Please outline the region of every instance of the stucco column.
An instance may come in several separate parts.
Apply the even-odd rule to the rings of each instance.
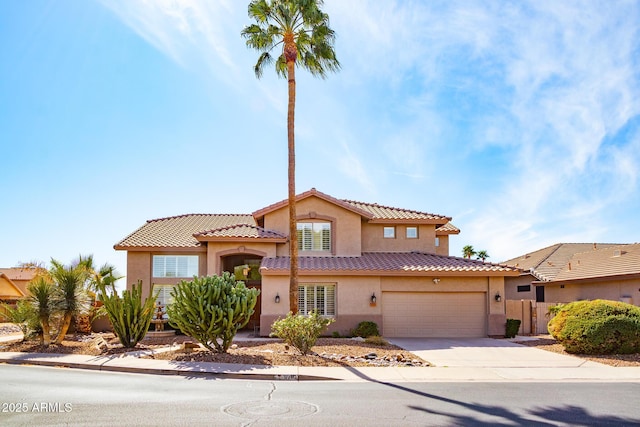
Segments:
[[[505,336],[506,319],[505,302],[504,281],[504,277],[488,277],[488,297],[489,301],[488,332],[488,336]],[[497,300],[497,295],[500,295],[500,301]]]

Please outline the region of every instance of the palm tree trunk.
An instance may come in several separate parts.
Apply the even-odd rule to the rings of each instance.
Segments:
[[[41,344],[47,347],[50,345],[50,328],[48,318],[48,316],[41,316],[40,320],[42,329],[42,336],[41,334],[42,339]]]
[[[295,148],[294,125],[295,101],[296,90],[295,83],[295,61],[287,60],[288,82],[288,115],[287,119],[288,131],[288,190],[290,253],[290,279],[289,292],[290,310],[294,315],[298,313],[298,253],[297,224],[295,182]]]
[[[72,313],[66,311],[63,318],[63,322],[61,328],[55,341],[55,344],[61,344],[70,326],[72,317]]]

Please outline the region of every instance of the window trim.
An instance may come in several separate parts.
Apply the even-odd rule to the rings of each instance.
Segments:
[[[299,252],[308,253],[333,253],[333,243],[334,239],[333,232],[333,222],[328,220],[316,220],[313,219],[309,220],[298,220],[296,226]],[[305,225],[311,225],[310,231],[310,249],[305,249],[305,230],[309,230],[309,228],[299,228]],[[325,248],[325,238],[324,231],[329,231],[326,237],[328,241],[328,245]],[[320,231],[316,231],[313,229],[317,226],[323,227]],[[313,237],[320,235],[320,242],[317,242]],[[317,243],[319,243],[321,247],[320,249],[314,248]],[[325,230],[327,226],[329,230]]]
[[[416,226],[407,226],[405,231],[405,235],[407,239],[418,239],[419,237],[419,228]],[[415,235],[411,236],[409,235],[409,231],[411,230],[415,230]]]
[[[298,303],[299,313],[303,315],[309,315],[312,311],[317,309],[320,316],[330,318],[336,317],[337,313],[337,287],[335,283],[300,283],[298,287]],[[322,292],[323,306],[322,310],[318,308],[317,293],[320,288],[322,288]],[[313,307],[309,307],[309,294],[307,291],[308,288],[313,288],[312,294],[313,298]]]
[[[396,227],[394,226],[384,226],[383,229],[383,238],[388,239],[395,239],[396,237]],[[388,236],[387,231],[391,231],[392,232],[390,236],[389,234]]]
[[[186,255],[168,254],[153,254],[151,261],[151,277],[155,279],[190,278],[199,275],[200,265],[200,256],[193,254]],[[170,258],[175,258],[175,271],[167,271],[167,260]],[[186,275],[180,275],[179,262],[181,260],[185,260],[186,264]],[[162,265],[160,265],[160,261],[156,265],[156,260],[162,258]],[[159,268],[163,270],[161,274]]]

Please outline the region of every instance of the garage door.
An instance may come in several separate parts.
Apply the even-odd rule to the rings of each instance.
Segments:
[[[383,327],[383,335],[389,337],[483,337],[487,335],[486,328],[486,294],[482,292],[456,293],[423,293],[401,292],[383,292],[382,299]]]

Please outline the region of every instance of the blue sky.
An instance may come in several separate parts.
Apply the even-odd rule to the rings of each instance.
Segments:
[[[463,232],[451,239],[451,255],[458,255],[465,244],[489,251],[491,262],[504,260],[557,242],[639,242],[640,229],[640,1],[456,1],[326,0],[325,7],[337,36],[336,51],[343,70],[323,80],[298,72],[296,123],[298,193],[314,187],[332,196],[448,215]],[[126,256],[112,246],[149,219],[187,213],[248,213],[286,198],[286,83],[270,70],[258,81],[252,71],[258,53],[247,48],[239,32],[249,22],[246,0],[124,0],[78,1],[31,0],[0,2],[0,121],[1,157],[0,266],[8,267],[24,261],[57,259],[67,263],[79,254],[93,254],[98,263],[110,262],[126,272]]]

